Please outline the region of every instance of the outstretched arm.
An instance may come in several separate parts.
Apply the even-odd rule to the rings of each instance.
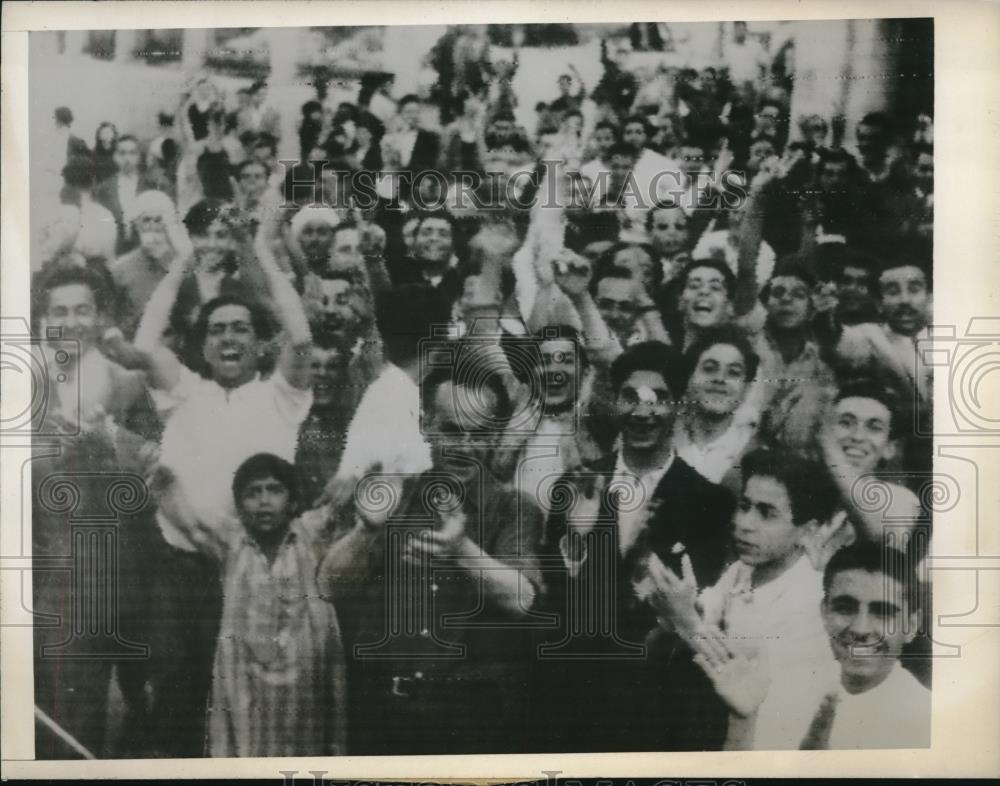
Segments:
[[[757,260],[763,235],[764,210],[768,191],[776,176],[774,169],[777,165],[776,157],[772,162],[765,162],[751,184],[748,200],[743,208],[745,212],[740,230],[740,234],[736,291],[734,301],[734,309],[737,316],[743,316],[753,309],[757,301]]]
[[[180,377],[180,362],[173,352],[165,346],[162,340],[176,302],[178,291],[193,261],[193,249],[185,228],[179,222],[168,227],[168,238],[175,251],[174,259],[166,275],[157,286],[146,305],[135,338],[134,347],[145,359],[145,369],[154,388],[169,391],[175,387]]]

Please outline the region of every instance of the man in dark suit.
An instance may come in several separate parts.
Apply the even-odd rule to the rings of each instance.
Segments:
[[[733,500],[728,491],[706,480],[674,453],[673,436],[676,403],[682,395],[685,374],[676,351],[656,341],[634,345],[615,360],[610,373],[620,431],[620,451],[588,467],[567,474],[556,484],[542,550],[546,576],[547,609],[560,621],[536,654],[538,744],[549,752],[693,750],[722,748],[727,714],[678,636],[668,631],[645,599],[646,565],[652,554],[679,572],[681,554],[688,554],[699,583],[716,581],[727,561]]]
[[[132,250],[138,245],[138,238],[131,225],[133,203],[137,195],[148,190],[167,190],[163,186],[141,170],[141,153],[138,139],[131,135],[123,135],[116,141],[113,156],[116,173],[96,186],[94,190],[94,199],[114,215],[116,221],[118,233],[116,252],[119,256]]]

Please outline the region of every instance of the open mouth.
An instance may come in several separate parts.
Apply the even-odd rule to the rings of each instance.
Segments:
[[[224,363],[229,363],[233,364],[238,363],[242,360],[242,352],[235,349],[228,349],[220,352],[220,360]]]
[[[852,446],[844,448],[844,453],[848,458],[863,459],[867,457],[868,451],[859,447]]]
[[[841,645],[845,650],[849,657],[859,659],[864,658],[877,657],[882,655],[886,652],[887,648],[884,642],[875,642],[867,644],[847,640],[847,641],[842,640]]]

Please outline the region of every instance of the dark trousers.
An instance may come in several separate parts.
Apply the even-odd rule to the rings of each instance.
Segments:
[[[153,753],[174,757],[197,757],[205,755],[206,710],[212,678],[213,662],[222,609],[222,597],[218,565],[214,561],[197,554],[178,551],[167,547],[155,572],[154,624],[152,638],[151,679],[153,698],[147,721]]]

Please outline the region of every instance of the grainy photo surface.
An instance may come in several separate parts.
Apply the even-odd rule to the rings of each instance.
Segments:
[[[934,27],[931,19],[38,31],[29,34],[31,340],[37,363],[31,471],[36,758],[40,759],[928,748],[930,741],[931,366],[934,176]]]

